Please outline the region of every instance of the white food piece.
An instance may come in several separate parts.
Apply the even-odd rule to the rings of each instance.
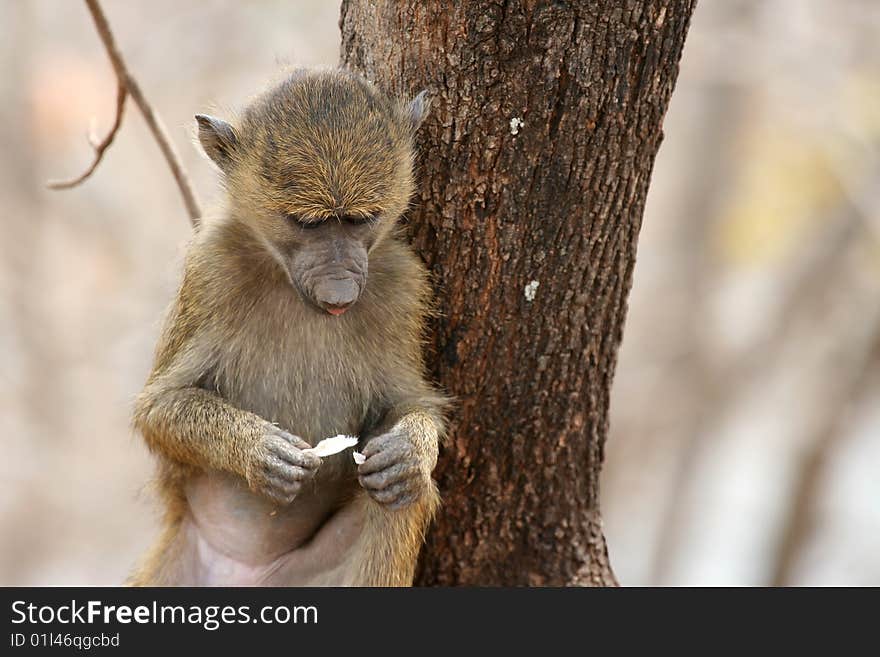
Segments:
[[[366,459],[365,455],[357,451],[353,451],[352,455],[355,463],[359,465],[364,463]]]
[[[313,453],[322,458],[332,455],[354,446],[358,443],[359,439],[355,436],[350,436],[341,434],[336,436],[322,440],[318,444],[311,448],[303,451]]]

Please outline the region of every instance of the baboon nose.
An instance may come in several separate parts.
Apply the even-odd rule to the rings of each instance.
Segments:
[[[342,314],[356,302],[359,295],[359,289],[354,280],[331,280],[320,283],[315,292],[314,298],[320,307],[330,314],[337,316]]]

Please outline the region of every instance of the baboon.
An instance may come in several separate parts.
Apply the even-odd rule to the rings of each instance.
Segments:
[[[296,71],[255,99],[232,123],[204,115],[196,116],[200,145],[219,169],[226,192],[225,209],[205,221],[188,248],[182,281],[162,332],[151,374],[135,405],[134,424],[158,459],[157,485],[165,509],[162,535],[129,580],[134,585],[410,585],[425,530],[440,501],[431,473],[436,463],[446,398],[425,379],[422,352],[424,324],[431,304],[426,270],[395,227],[413,191],[413,140],[427,109],[424,91],[408,103],[390,99],[356,73],[341,70],[325,72]],[[322,460],[305,449],[337,433],[357,436],[366,461],[356,466],[350,449]]]

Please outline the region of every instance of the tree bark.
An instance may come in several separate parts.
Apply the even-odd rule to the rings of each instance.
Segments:
[[[676,79],[681,52],[695,0],[609,0],[605,2],[439,2],[432,0],[343,0],[341,18],[343,64],[360,71],[387,91],[405,97],[427,87],[432,101],[431,114],[420,132],[420,183],[409,222],[413,242],[432,272],[440,314],[432,324],[429,367],[436,380],[457,400],[449,435],[436,471],[444,505],[428,535],[416,582],[425,585],[614,585],[598,507],[600,472],[608,426],[609,398],[635,260],[637,239],[653,162],[662,137],[662,121]]]

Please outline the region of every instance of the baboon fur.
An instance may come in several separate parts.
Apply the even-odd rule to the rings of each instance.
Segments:
[[[435,465],[446,400],[425,378],[422,354],[425,322],[431,306],[427,272],[395,227],[413,192],[413,139],[427,108],[422,94],[408,104],[389,98],[353,72],[295,72],[251,102],[234,123],[198,116],[200,143],[220,170],[226,191],[225,208],[205,220],[189,245],[180,288],[167,317],[149,378],[136,403],[133,422],[158,460],[157,486],[164,512],[160,537],[129,580],[133,585],[410,585],[425,530],[440,501],[430,473]],[[337,433],[358,436],[368,462],[356,466],[350,449],[318,461],[303,450]],[[346,285],[358,301],[344,307],[320,298],[315,281],[325,286]],[[381,472],[363,474],[370,461],[392,464]],[[313,254],[306,265],[291,264],[309,248]],[[271,449],[290,458],[281,463]]]

